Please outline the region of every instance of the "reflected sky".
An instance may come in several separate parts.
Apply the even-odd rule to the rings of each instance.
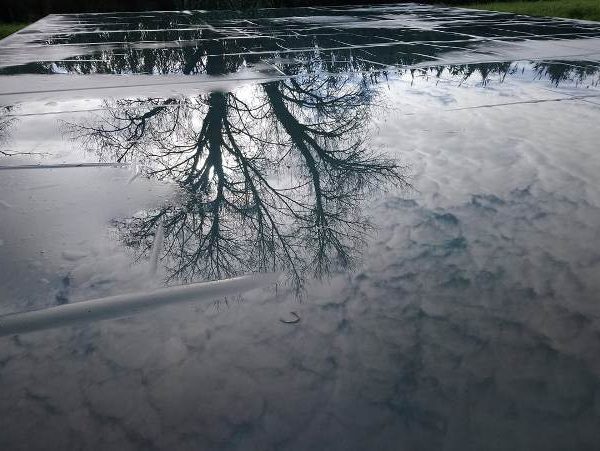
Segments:
[[[369,7],[266,10],[259,14],[186,12],[49,16],[0,44],[0,266],[0,315],[145,289],[261,271],[283,271],[277,287],[214,303],[166,308],[123,319],[0,338],[0,449],[61,449],[397,449],[593,450],[600,439],[599,292],[600,157],[598,153],[600,105],[600,27],[590,23],[411,5]],[[57,167],[57,165],[111,163],[108,167]],[[37,169],[14,169],[32,163]]]

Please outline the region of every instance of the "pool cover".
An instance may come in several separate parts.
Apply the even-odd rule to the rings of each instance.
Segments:
[[[409,4],[395,5],[204,12],[199,11],[50,15],[0,42],[0,336],[0,449],[331,450],[596,450],[600,439],[600,29],[598,23]],[[108,298],[129,302],[154,289],[164,305],[184,285],[268,273],[266,288],[239,282],[227,297],[193,296],[185,304],[128,310],[126,317],[94,317],[13,333],[14,314],[38,310],[55,314],[80,308],[73,303]]]

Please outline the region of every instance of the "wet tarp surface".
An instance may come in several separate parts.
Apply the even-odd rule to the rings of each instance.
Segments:
[[[595,23],[406,4],[397,6],[261,10],[254,13],[186,11],[49,16],[0,42],[0,316],[100,298],[255,273],[281,273],[277,285],[225,298],[199,300],[115,319],[0,337],[0,449],[22,449],[451,450],[595,450],[600,442],[600,95],[600,25]]]

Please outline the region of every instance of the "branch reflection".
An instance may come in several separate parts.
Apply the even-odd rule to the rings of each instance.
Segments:
[[[158,224],[164,227],[164,246],[161,258],[167,268],[168,279],[196,280],[222,278],[249,271],[285,270],[296,288],[300,289],[307,275],[320,277],[338,269],[351,267],[371,226],[362,206],[373,190],[381,190],[389,183],[404,187],[409,185],[399,163],[371,149],[369,145],[369,125],[375,95],[372,83],[364,78],[313,75],[290,80],[272,82],[239,92],[214,92],[184,99],[126,99],[106,103],[106,114],[90,124],[70,124],[71,133],[104,160],[141,163],[147,176],[177,181],[182,193],[178,201],[135,217],[115,222],[125,243],[136,249],[140,257],[148,257]],[[228,69],[223,56],[210,57],[206,63],[209,74],[219,74]]]
[[[384,71],[350,71],[340,74],[323,68],[317,51],[298,76],[228,92],[213,92],[190,97],[127,99],[106,102],[103,115],[91,123],[70,125],[71,134],[104,161],[140,163],[146,176],[177,181],[182,193],[178,201],[129,219],[114,221],[124,242],[137,250],[139,258],[148,258],[158,225],[164,228],[164,246],[161,258],[167,269],[167,279],[194,280],[217,279],[251,271],[285,270],[296,288],[300,289],[308,275],[321,277],[334,271],[352,267],[371,227],[364,206],[370,195],[391,185],[409,187],[405,171],[399,163],[372,148],[369,137],[372,112],[377,103],[377,84],[387,78]],[[431,67],[415,70],[422,75],[464,80],[476,76],[485,86],[493,76],[500,80],[522,69],[513,63],[484,63],[478,64]],[[235,72],[246,63],[243,57],[228,53],[227,42],[214,40],[210,51],[201,53],[179,65],[214,76]],[[568,79],[577,68],[564,64],[552,66],[552,80]],[[539,75],[549,72],[549,66],[540,63],[530,68]]]

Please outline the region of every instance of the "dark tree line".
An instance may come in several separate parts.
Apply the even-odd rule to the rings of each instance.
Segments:
[[[311,0],[130,0],[126,2],[114,0],[87,0],[83,1],[67,0],[27,0],[13,1],[9,0],[0,11],[0,19],[4,21],[19,21],[36,20],[48,14],[63,13],[108,12],[116,11],[185,10],[195,9],[210,10],[251,10],[259,8],[285,8],[307,6],[314,6],[315,2]],[[321,0],[318,5],[340,5],[365,4],[365,1],[353,0]],[[368,4],[382,4],[391,2],[382,0],[371,0]]]

